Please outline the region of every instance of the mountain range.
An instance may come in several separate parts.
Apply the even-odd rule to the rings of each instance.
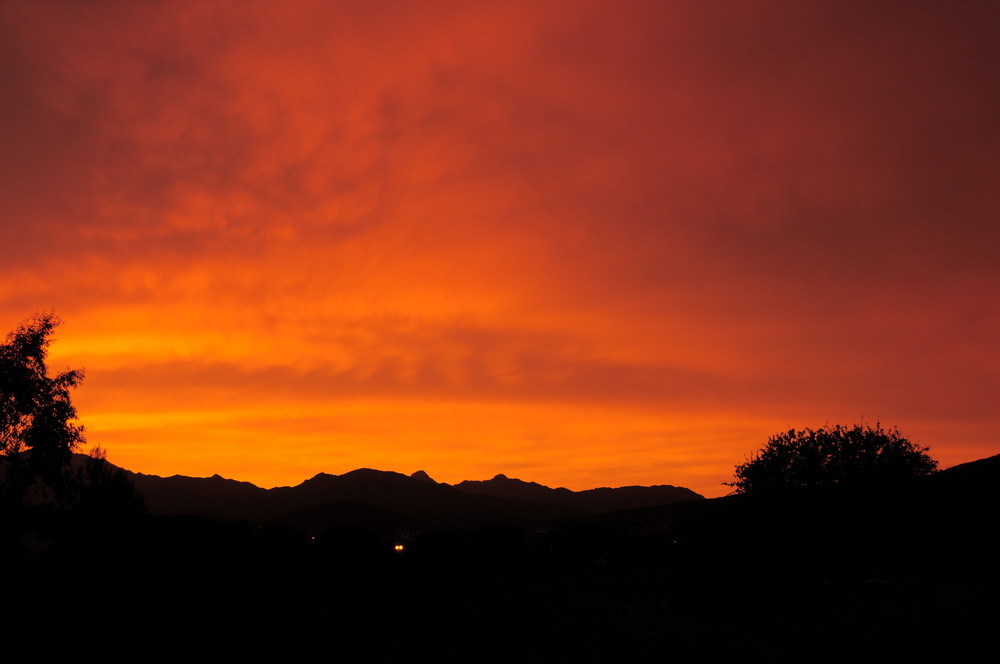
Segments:
[[[215,476],[204,478],[181,476],[162,477],[125,471],[142,494],[151,513],[157,514],[191,514],[223,520],[237,520],[269,525],[284,525],[315,533],[337,526],[363,526],[386,535],[401,531],[448,527],[469,527],[485,523],[525,524],[534,521],[599,514],[618,510],[705,499],[688,488],[667,485],[602,488],[580,491],[556,488],[499,475],[487,481],[465,481],[452,485],[436,482],[422,470],[408,476],[401,473],[360,468],[341,475],[320,473],[296,486],[265,489],[250,483]]]

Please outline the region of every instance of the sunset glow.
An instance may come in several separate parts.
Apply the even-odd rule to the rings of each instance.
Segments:
[[[89,439],[116,464],[144,474],[224,475],[269,487],[363,467],[411,473],[419,469],[446,483],[506,475],[574,489],[633,484],[676,484],[718,497],[736,464],[778,430],[878,420],[930,448],[943,467],[1000,452],[1000,98],[996,4],[797,2],[340,2],[137,3],[6,1],[0,9],[0,324],[7,331],[35,312],[53,310],[65,321],[51,350],[51,369],[84,368],[88,376],[74,397]]]

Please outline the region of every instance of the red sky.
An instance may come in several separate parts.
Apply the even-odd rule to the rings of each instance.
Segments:
[[[367,2],[10,2],[0,4],[0,327],[11,329],[32,313],[54,309],[65,321],[52,348],[50,368],[84,367],[88,378],[74,396],[89,438],[121,466],[152,474],[225,475],[271,487],[364,466],[409,473],[423,468],[440,481],[487,478],[498,472],[572,489],[670,482],[716,497],[745,456],[785,429],[864,421],[898,427],[947,466],[1000,452],[1000,76],[1000,7],[994,2]]]

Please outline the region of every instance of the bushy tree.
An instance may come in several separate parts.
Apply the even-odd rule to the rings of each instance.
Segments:
[[[937,462],[927,454],[930,448],[917,446],[901,435],[898,429],[885,430],[878,422],[874,427],[865,425],[823,427],[818,429],[791,430],[771,437],[762,450],[735,469],[735,480],[726,484],[733,487],[736,493],[753,493],[784,488],[878,481],[891,481],[930,474],[937,469]]]
[[[84,376],[81,370],[71,370],[49,377],[45,359],[53,330],[61,322],[53,313],[35,315],[9,334],[0,346],[0,458],[0,478],[8,491],[23,489],[37,478],[51,485],[57,483],[74,450],[85,441],[83,427],[75,423],[77,413],[70,397],[70,390],[78,385]]]
[[[111,550],[145,512],[143,497],[135,490],[128,473],[109,464],[98,447],[89,456],[72,455],[84,442],[84,428],[76,423],[77,414],[69,393],[84,378],[81,370],[70,370],[50,377],[45,360],[52,333],[60,321],[52,314],[41,314],[33,317],[11,332],[0,346],[0,559],[37,556],[44,552],[54,555],[76,555],[82,551]]]

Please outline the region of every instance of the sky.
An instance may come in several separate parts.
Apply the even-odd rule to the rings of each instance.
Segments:
[[[0,4],[0,329],[10,330],[36,312],[53,311],[64,320],[51,347],[49,369],[84,368],[87,378],[73,396],[89,440],[119,466],[150,474],[222,475],[270,487],[364,467],[410,473],[422,469],[445,483],[507,475],[572,489],[637,484],[681,484],[710,497],[727,494],[734,467],[775,434],[793,428],[880,422],[925,447],[945,467],[1000,452],[1000,45],[1000,5],[994,2],[568,1],[431,2],[12,0]]]

